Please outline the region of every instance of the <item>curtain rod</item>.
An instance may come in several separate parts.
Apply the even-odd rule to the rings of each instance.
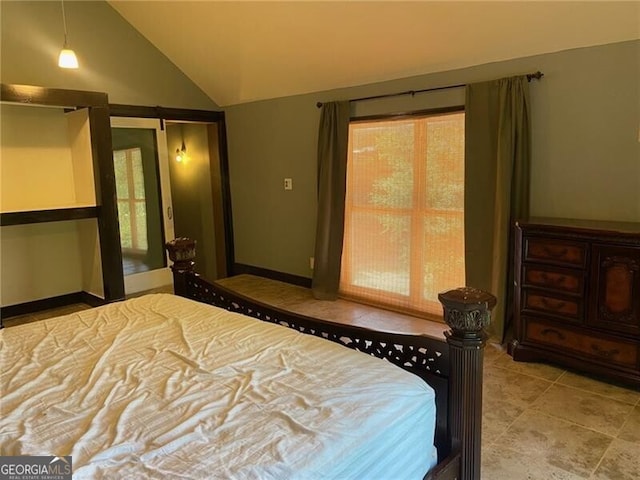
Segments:
[[[355,102],[371,100],[398,96],[411,95],[428,92],[447,89],[458,88],[464,87],[468,84],[459,84],[455,85],[452,85],[437,87],[428,88],[419,90],[411,90],[402,92],[364,97],[347,100],[350,102]],[[529,82],[533,79],[541,79],[544,75],[540,70],[534,73],[526,74],[527,79]],[[323,105],[322,101],[316,103],[317,108],[321,108]]]

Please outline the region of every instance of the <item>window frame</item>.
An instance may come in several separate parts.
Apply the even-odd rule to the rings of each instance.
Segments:
[[[148,244],[143,248],[140,244],[138,229],[137,215],[136,205],[141,204],[145,205],[145,213],[146,211],[146,187],[143,182],[144,197],[136,197],[136,190],[134,184],[134,173],[133,156],[132,152],[138,151],[140,155],[140,159],[143,178],[144,178],[144,166],[142,162],[142,152],[140,147],[131,147],[118,149],[113,151],[115,157],[115,152],[123,152],[125,157],[127,188],[127,197],[119,197],[116,189],[116,201],[118,205],[123,204],[127,204],[129,209],[129,227],[131,235],[131,248],[122,247],[122,251],[136,255],[145,255],[148,249]]]
[[[403,313],[440,320],[442,319],[434,314],[411,308],[412,299],[420,295],[419,290],[423,282],[413,282],[414,277],[419,276],[421,272],[415,272],[410,269],[409,276],[409,295],[405,295],[388,291],[385,291],[385,296],[394,300],[399,304],[405,304],[405,306],[388,304],[383,302],[377,302],[369,298],[363,298],[358,296],[359,291],[366,295],[375,295],[379,290],[369,287],[351,285],[352,294],[339,290],[339,297]],[[453,106],[419,110],[408,112],[350,117],[349,125],[356,123],[387,122],[392,121],[413,120],[419,117],[424,117],[458,113],[465,113],[464,105]],[[412,229],[418,215],[409,212]],[[349,247],[343,243],[342,258],[349,254]],[[411,252],[410,257],[423,255],[423,248],[416,252]],[[346,191],[349,191],[349,182],[353,182],[353,179],[346,178]],[[344,239],[349,234],[345,221]],[[341,268],[341,280],[345,270],[342,263]],[[423,226],[418,226],[419,233],[423,231]],[[424,176],[416,172],[419,180]],[[350,267],[346,272],[351,275]],[[394,210],[400,213],[400,208]],[[347,158],[351,157],[350,151]],[[413,233],[412,237],[419,234]],[[407,211],[413,212],[413,208]]]

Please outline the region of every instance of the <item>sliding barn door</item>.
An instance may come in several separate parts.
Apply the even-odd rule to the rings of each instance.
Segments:
[[[165,242],[174,238],[174,231],[166,136],[159,119],[150,119],[111,117],[113,151],[113,158],[116,180],[116,191],[125,287],[125,293],[129,294],[173,284],[170,271],[164,246]]]

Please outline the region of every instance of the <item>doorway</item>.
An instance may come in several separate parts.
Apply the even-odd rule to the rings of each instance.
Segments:
[[[126,180],[132,193],[119,186],[118,201],[126,294],[172,285],[172,278],[163,244],[173,238],[186,237],[197,240],[195,270],[209,281],[223,278],[231,273],[234,258],[231,209],[224,113],[220,112],[120,105],[111,105],[114,155],[124,158],[116,168],[130,173]],[[118,151],[131,149],[131,142],[122,141],[120,137],[131,135],[131,131],[123,132],[118,129],[134,128],[138,122],[148,128],[147,121],[154,122],[154,131],[135,135],[155,138],[157,145],[155,156],[157,180],[145,180],[146,225],[120,212],[130,212],[144,202],[137,196],[136,185],[136,169],[145,169],[144,151]],[[156,250],[161,243],[163,253],[152,261],[146,253],[142,253],[146,261],[141,261],[141,247],[133,241],[139,230],[146,233],[153,243],[148,245],[148,250]],[[159,195],[153,196],[153,187],[147,192],[147,182],[158,186]],[[162,276],[150,280],[149,272],[163,272]],[[151,144],[151,138],[140,139],[139,144]],[[162,234],[157,234],[159,224],[162,228]],[[154,217],[162,220],[154,225]],[[148,167],[150,177],[154,169]],[[137,281],[146,278],[142,283]]]
[[[186,237],[196,240],[196,271],[209,280],[214,280],[225,276],[224,261],[224,251],[219,252],[217,238],[222,232],[223,225],[215,220],[222,218],[220,212],[216,212],[215,190],[220,178],[216,173],[216,167],[219,163],[218,153],[217,131],[212,124],[197,122],[172,122],[166,121],[166,133],[169,150],[174,152],[169,163],[170,181],[173,204],[175,233],[176,237]]]

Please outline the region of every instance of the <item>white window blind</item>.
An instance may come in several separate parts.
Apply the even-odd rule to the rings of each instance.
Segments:
[[[352,122],[350,126],[345,225],[340,291],[343,296],[366,302],[411,312],[441,315],[441,306],[437,299],[438,292],[465,285],[464,244],[464,112],[441,114],[392,120]]]

